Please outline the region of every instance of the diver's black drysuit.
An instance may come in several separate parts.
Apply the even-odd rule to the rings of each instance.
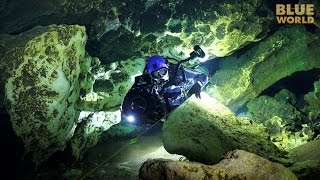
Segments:
[[[127,94],[123,102],[122,107],[122,116],[134,115],[139,121],[138,123],[144,124],[153,123],[157,121],[166,115],[175,108],[181,104],[189,97],[193,94],[200,98],[200,93],[203,87],[207,84],[208,78],[205,74],[201,73],[189,68],[184,67],[180,64],[176,64],[168,63],[169,80],[165,81],[158,81],[152,78],[151,74],[145,73],[140,76],[135,77],[135,82],[131,89]]]
[[[204,74],[194,70],[194,69],[184,67],[181,65],[173,64],[169,63],[169,81],[164,84],[162,88],[163,93],[163,97],[166,102],[168,110],[170,111],[181,104],[189,97],[193,94],[200,98],[200,93],[203,87],[207,84],[208,80],[208,77]]]

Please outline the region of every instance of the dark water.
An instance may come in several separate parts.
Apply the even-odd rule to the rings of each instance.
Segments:
[[[14,131],[10,120],[10,116],[4,108],[0,108],[0,128],[1,126],[0,135],[0,142],[1,146],[0,150],[1,160],[0,172],[3,172],[0,174],[8,175],[9,177],[13,177],[17,176],[18,177],[17,171],[21,170],[21,166],[23,151],[23,144],[21,140],[16,136]]]

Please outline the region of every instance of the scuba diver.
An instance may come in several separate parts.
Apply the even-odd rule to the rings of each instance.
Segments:
[[[127,94],[122,104],[122,118],[126,119],[130,123],[138,125],[145,124],[152,124],[164,118],[167,114],[180,105],[189,97],[194,94],[197,98],[201,98],[200,94],[203,88],[208,83],[208,77],[204,74],[190,68],[185,67],[181,64],[192,59],[199,57],[203,58],[205,55],[203,51],[199,46],[195,46],[194,49],[189,58],[180,61],[176,64],[169,62],[161,56],[157,55],[154,55],[148,58],[144,72],[142,75],[135,78],[135,83]]]

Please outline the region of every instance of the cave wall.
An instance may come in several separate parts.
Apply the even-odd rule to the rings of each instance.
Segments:
[[[167,0],[163,1],[135,0],[118,1],[114,0],[104,1],[90,1],[86,0],[78,1],[68,1],[60,0],[35,2],[29,0],[25,1],[4,1],[0,10],[0,20],[1,24],[0,33],[11,34],[16,34],[38,25],[61,24],[78,24],[86,26],[88,35],[88,44],[87,49],[90,54],[99,58],[105,64],[119,60],[123,60],[135,57],[139,57],[156,53],[161,54],[166,54],[171,56],[186,57],[194,45],[201,44],[207,51],[210,57],[223,56],[230,54],[236,50],[248,44],[259,40],[266,35],[269,30],[269,25],[272,19],[271,12],[267,10],[261,0],[252,0],[244,2],[240,2],[233,0],[220,2],[207,0],[197,1],[186,0],[174,1]]]
[[[97,121],[105,126],[99,119],[94,119],[96,113],[116,110],[133,82],[131,76],[142,73],[145,57],[154,54],[159,54],[167,57],[186,58],[195,44],[200,44],[213,62],[216,57],[222,57],[218,72],[212,75],[206,91],[225,105],[235,110],[281,79],[295,72],[319,68],[318,56],[319,30],[309,31],[304,25],[292,26],[276,26],[274,19],[274,8],[268,1],[252,0],[241,2],[234,0],[220,1],[204,0],[198,1],[184,0],[174,1],[128,0],[124,1],[112,0],[105,1],[75,0],[68,1],[64,0],[45,1],[19,0],[15,1],[3,0],[0,5],[0,27],[1,41],[0,45],[1,69],[4,75],[0,77],[0,106],[7,106],[12,116],[12,121],[18,135],[24,140],[27,151],[39,151],[36,161],[43,161],[55,151],[64,148],[66,141],[70,139],[78,123],[75,136],[71,143],[75,147],[74,152],[75,156],[80,156],[82,150],[94,146],[102,130],[94,125]],[[53,77],[47,76],[47,70],[62,68],[69,85],[61,87],[56,100],[51,100],[57,108],[59,118],[44,108],[49,106],[46,98],[56,95],[42,85],[35,94],[31,85],[40,79],[48,84],[53,84],[51,80],[62,76]],[[99,129],[99,132],[83,137],[83,132]],[[45,50],[52,51],[54,58],[44,58]],[[31,113],[41,104],[43,105],[40,115]],[[78,120],[79,111],[88,111],[87,116]],[[54,120],[46,122],[37,122],[45,115]],[[79,37],[74,45],[68,44],[73,35]],[[52,49],[51,41],[45,39],[51,39],[56,43],[61,45]],[[92,61],[101,61],[100,65],[90,67]],[[55,125],[64,124],[62,133]],[[18,98],[24,98],[24,102],[16,104]],[[80,35],[70,27],[78,27]],[[39,136],[46,136],[50,138],[43,139]],[[62,24],[57,26],[48,26],[52,24]],[[37,25],[47,26],[40,29]],[[16,123],[16,119],[24,123]],[[31,122],[27,119],[37,119]],[[119,121],[106,120],[115,123]],[[36,95],[43,96],[37,99]],[[18,107],[26,110],[21,111]],[[64,48],[66,52],[61,53]]]
[[[30,154],[34,163],[38,164],[46,160],[53,153],[58,150],[63,150],[66,145],[66,141],[72,137],[77,121],[79,114],[79,110],[75,107],[79,97],[80,88],[80,84],[78,79],[82,70],[80,64],[87,60],[84,49],[87,38],[85,31],[85,27],[76,25],[52,25],[44,27],[40,26],[19,35],[6,35],[0,37],[3,46],[5,50],[0,62],[0,69],[2,73],[1,80],[1,88],[5,91],[3,101],[6,108],[10,115],[13,128],[17,136],[23,140],[25,150],[24,154]]]
[[[235,111],[247,102],[255,98],[264,90],[271,86],[278,81],[296,72],[302,71],[306,71],[320,67],[320,62],[317,60],[320,55],[317,47],[320,42],[319,33],[309,33],[304,26],[297,25],[295,26],[287,26],[282,27],[277,31],[263,40],[257,43],[252,45],[252,47],[241,53],[229,56],[221,60],[220,69],[214,74],[210,78],[211,83],[207,87],[207,92],[214,97]]]

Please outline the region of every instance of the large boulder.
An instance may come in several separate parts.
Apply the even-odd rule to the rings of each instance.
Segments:
[[[211,180],[225,179],[256,180],[254,179],[265,180],[271,179],[284,180],[296,180],[297,178],[290,170],[286,169],[283,165],[276,163],[271,162],[266,159],[251,153],[241,150],[237,150],[228,153],[219,163],[211,166],[206,165],[194,162],[188,162],[165,160],[158,159],[154,160],[149,160],[144,163],[141,167],[139,173],[139,177],[141,180],[156,179],[166,179],[170,180],[179,179],[189,180],[198,179],[213,179]]]
[[[320,51],[316,50],[320,42],[318,34],[309,33],[304,26],[291,26],[289,27],[282,27],[277,31],[265,39],[251,46],[241,53],[223,59],[220,64],[220,68],[210,79],[210,83],[207,87],[207,91],[208,93],[233,110],[236,110],[250,100],[254,99],[256,97],[264,90],[283,78],[289,76],[295,72],[302,71],[306,71],[317,68],[320,68],[320,62],[318,58],[320,55]]]
[[[5,92],[4,104],[10,115],[13,128],[17,136],[21,138],[24,144],[25,150],[25,154],[30,154],[34,163],[40,163],[44,161],[53,153],[58,150],[63,150],[68,140],[72,137],[76,124],[79,112],[76,108],[76,103],[79,98],[80,84],[78,79],[82,71],[80,64],[91,64],[83,62],[87,61],[85,54],[85,46],[87,38],[85,27],[76,25],[53,25],[44,27],[37,27],[22,34],[10,36],[7,35],[1,36],[1,53],[0,70],[2,73],[0,80],[1,90]]]
[[[163,141],[165,149],[169,152],[186,156],[188,159],[209,164],[217,163],[223,155],[232,150],[237,149],[242,149],[251,152],[253,152],[267,158],[280,156],[280,153],[276,146],[269,141],[269,137],[264,127],[248,120],[237,118],[231,111],[218,101],[203,93],[201,99],[198,99],[193,96],[171,113],[163,126]]]

